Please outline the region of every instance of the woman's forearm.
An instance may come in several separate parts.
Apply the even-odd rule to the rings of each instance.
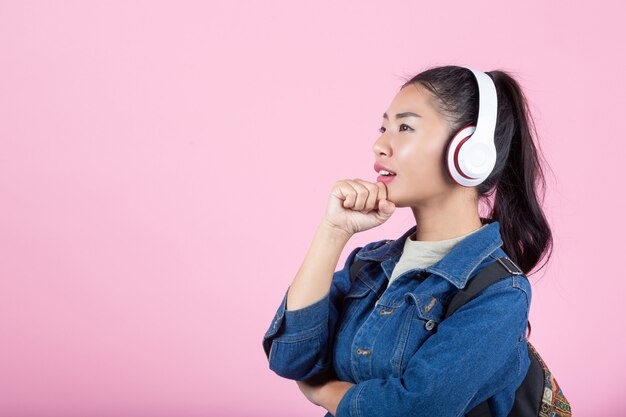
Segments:
[[[337,407],[343,397],[348,390],[355,385],[349,382],[334,380],[330,381],[320,388],[318,401],[320,406],[324,408],[334,416],[336,416]]]
[[[351,236],[346,232],[339,231],[322,222],[318,227],[306,256],[288,290],[286,310],[294,310],[306,307],[322,299],[329,291],[332,280],[340,255]]]

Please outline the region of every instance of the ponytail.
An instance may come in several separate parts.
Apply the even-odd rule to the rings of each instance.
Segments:
[[[541,206],[545,193],[545,179],[540,160],[541,156],[536,147],[533,138],[537,136],[535,126],[529,111],[526,98],[518,83],[507,72],[495,70],[488,73],[495,81],[499,105],[496,128],[496,137],[502,148],[500,151],[504,157],[499,170],[491,173],[489,183],[485,182],[476,187],[479,196],[485,195],[495,186],[496,190],[494,205],[490,216],[501,223],[501,233],[504,244],[503,249],[526,275],[537,265],[547,251],[549,258],[552,251],[553,243],[551,230]],[[538,196],[538,186],[540,186],[541,202]]]

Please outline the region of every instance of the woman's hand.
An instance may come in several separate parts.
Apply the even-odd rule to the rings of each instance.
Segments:
[[[379,182],[373,183],[358,179],[352,180],[341,180],[336,182],[329,198],[324,220],[330,226],[349,235],[364,231],[380,225],[389,219],[395,210],[395,204],[387,199],[387,191],[386,184]]]

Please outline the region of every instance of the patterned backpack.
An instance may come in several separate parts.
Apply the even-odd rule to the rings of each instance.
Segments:
[[[508,417],[572,417],[571,407],[552,373],[531,343],[527,339],[527,344],[530,362],[530,366],[524,380],[516,391],[514,403]],[[480,270],[468,283],[466,287],[455,294],[448,305],[444,319],[448,317],[464,304],[473,298],[488,286],[504,278],[514,275],[519,275],[523,273],[519,267],[511,260],[507,256],[503,256]],[[464,416],[468,417],[493,417],[486,400],[476,406]],[[356,272],[368,261],[358,260],[350,267],[351,280],[355,280]]]

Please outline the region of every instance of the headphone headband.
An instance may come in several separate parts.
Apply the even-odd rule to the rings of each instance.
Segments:
[[[478,119],[476,129],[472,136],[475,139],[480,139],[477,141],[485,141],[492,142],[494,137],[497,114],[497,95],[495,85],[490,76],[483,72],[469,67],[465,67],[473,73],[478,83],[479,97],[479,106]]]

